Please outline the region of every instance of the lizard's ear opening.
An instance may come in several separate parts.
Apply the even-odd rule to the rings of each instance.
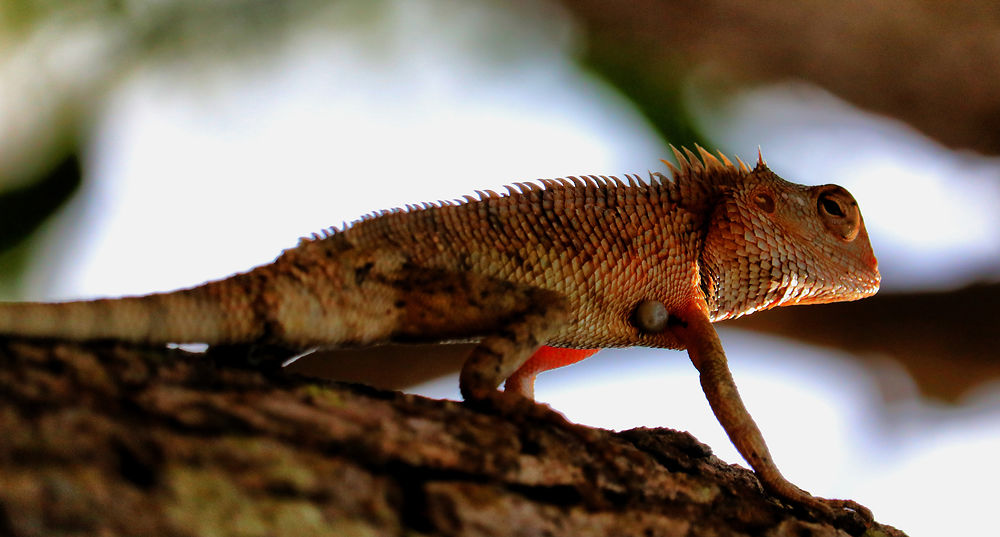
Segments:
[[[633,325],[642,332],[652,334],[657,334],[663,332],[668,326],[670,322],[670,315],[663,303],[655,300],[644,300],[637,305],[633,312],[630,320]]]
[[[776,207],[774,198],[772,194],[764,189],[759,189],[750,197],[755,206],[766,214],[771,214],[775,211]]]
[[[816,206],[818,215],[828,231],[838,238],[846,242],[851,242],[857,237],[861,224],[860,212],[854,198],[844,189],[836,185],[826,185],[817,188]]]

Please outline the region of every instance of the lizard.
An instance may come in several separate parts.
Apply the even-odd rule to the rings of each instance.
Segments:
[[[382,210],[302,239],[269,264],[186,289],[146,295],[55,303],[0,303],[0,336],[75,340],[115,340],[147,345],[192,342],[220,345],[265,343],[300,349],[385,343],[469,339],[477,343],[459,372],[460,393],[467,402],[505,405],[532,404],[536,374],[581,360],[602,348],[634,346],[687,350],[715,416],[769,493],[828,516],[849,508],[870,519],[870,511],[852,501],[817,498],[784,479],[736,389],[721,341],[712,323],[779,306],[853,300],[875,294],[881,281],[878,266],[856,200],[838,185],[805,186],[785,181],[769,169],[759,150],[755,168],[696,146],[696,151],[671,147],[677,165],[663,159],[671,174],[576,177],[512,183],[504,193],[484,189],[460,199]]]

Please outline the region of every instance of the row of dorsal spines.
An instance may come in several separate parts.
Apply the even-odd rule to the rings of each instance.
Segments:
[[[680,168],[675,166],[667,160],[661,160],[671,171],[675,179],[693,174],[700,176],[708,172],[715,172],[719,174],[728,174],[734,172],[740,172],[745,175],[751,172],[749,166],[736,155],[738,165],[734,164],[726,155],[718,151],[719,159],[699,145],[695,144],[697,155],[686,147],[681,150],[671,144],[669,146]],[[758,152],[758,165],[766,165],[760,152]]]
[[[649,179],[645,180],[637,175],[626,174],[624,181],[615,176],[573,176],[551,179],[542,179],[532,182],[517,182],[504,186],[508,193],[498,193],[493,190],[475,190],[476,196],[468,195],[452,200],[441,200],[374,211],[364,215],[354,222],[330,227],[303,239],[308,240],[321,240],[338,233],[357,223],[388,215],[473,203],[492,198],[503,198],[545,189],[562,188],[652,188],[665,187],[672,191],[670,197],[695,202],[713,194],[716,187],[730,185],[752,172],[749,166],[737,156],[735,165],[723,152],[718,151],[718,158],[699,145],[695,145],[697,155],[686,147],[680,150],[671,144],[670,148],[678,162],[677,166],[666,160],[660,160],[671,170],[672,180],[656,172],[651,172]],[[766,165],[759,152],[758,166]]]

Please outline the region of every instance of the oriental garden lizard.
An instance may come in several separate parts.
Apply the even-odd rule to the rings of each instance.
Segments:
[[[740,399],[713,323],[776,306],[854,300],[876,293],[881,278],[856,201],[845,189],[835,185],[807,187],[785,181],[769,170],[761,157],[754,168],[700,148],[674,152],[677,166],[665,161],[673,177],[651,171],[649,179],[587,176],[516,183],[503,194],[488,190],[457,200],[410,206],[370,214],[342,229],[333,228],[302,240],[272,263],[188,289],[142,296],[59,303],[0,303],[0,335],[83,340],[115,340],[146,344],[198,342],[216,345],[259,343],[295,348],[464,339],[478,342],[461,370],[460,387],[466,401],[522,408],[532,399],[535,374],[580,360],[604,347],[641,346],[687,350],[716,417],[767,490],[781,498],[829,516],[846,507],[871,516],[853,501],[819,499],[791,484],[779,472],[758,429]]]

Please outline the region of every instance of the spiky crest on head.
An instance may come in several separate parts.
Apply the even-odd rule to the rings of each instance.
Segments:
[[[718,176],[718,178],[728,178],[728,176],[745,176],[753,170],[737,156],[738,165],[734,164],[726,155],[719,151],[718,158],[699,145],[695,145],[698,156],[689,149],[683,147],[683,152],[671,144],[669,146],[678,164],[677,166],[664,159],[660,159],[671,171],[675,179],[689,179],[693,176],[698,179],[707,179],[711,176]],[[758,166],[767,166],[758,150]]]
[[[734,187],[743,183],[750,174],[758,170],[767,169],[761,156],[756,168],[752,170],[743,160],[736,156],[737,165],[719,150],[717,157],[696,143],[695,147],[697,154],[686,148],[680,149],[672,145],[669,146],[677,162],[677,166],[666,160],[661,160],[671,172],[673,180],[666,183],[672,200],[697,212],[711,203],[717,196]]]

